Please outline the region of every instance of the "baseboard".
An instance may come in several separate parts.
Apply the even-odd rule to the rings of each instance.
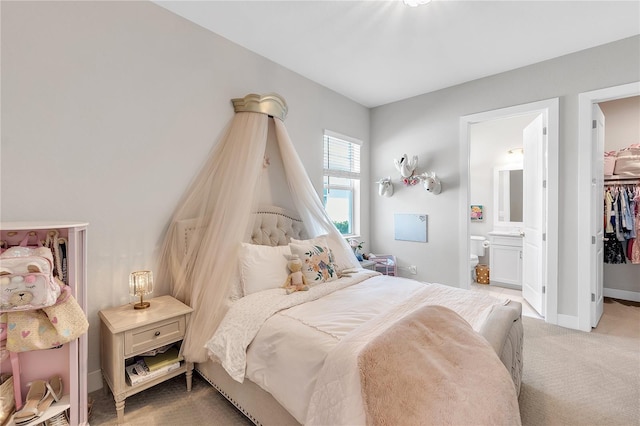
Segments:
[[[580,328],[579,322],[579,318],[576,316],[560,314],[558,314],[557,317],[557,325],[560,326],[567,328],[579,330]]]
[[[633,301],[636,302],[640,302],[640,292],[629,291],[609,288],[604,288],[603,291],[604,296],[607,297],[623,300]]]
[[[522,286],[521,285],[506,283],[494,281],[491,281],[490,284],[491,287],[495,287],[512,289],[521,291],[522,290]]]
[[[87,382],[87,388],[89,393],[99,390],[103,387],[103,382],[101,370],[96,370],[96,371],[88,373]]]

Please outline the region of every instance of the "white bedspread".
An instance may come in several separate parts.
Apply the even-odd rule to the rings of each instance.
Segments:
[[[315,300],[338,290],[358,283],[380,273],[362,269],[352,276],[314,286],[307,291],[296,292],[288,295],[283,288],[267,290],[251,294],[240,299],[233,303],[211,339],[205,345],[211,357],[218,360],[233,379],[242,383],[245,377],[246,357],[246,350],[266,320],[274,314],[282,310],[307,302]]]
[[[478,332],[494,306],[506,304],[507,300],[476,294],[469,291],[436,284],[427,284],[407,279],[377,275],[365,270],[353,277],[319,285],[306,292],[295,293],[288,296],[279,294],[279,290],[271,290],[248,296],[235,303],[207,347],[234,379],[241,381],[245,376],[267,391],[302,424],[331,424],[362,423],[363,415],[357,368],[353,369],[355,376],[349,375],[350,361],[344,361],[352,355],[340,342],[349,341],[352,349],[354,340],[365,344],[373,332],[384,329],[384,323],[401,317],[426,304],[442,305],[456,311]]]

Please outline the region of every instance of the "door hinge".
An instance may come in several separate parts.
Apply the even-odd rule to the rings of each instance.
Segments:
[[[543,188],[547,188],[547,180],[543,180],[542,185]]]
[[[597,125],[597,121],[595,120],[593,120],[592,123],[592,129],[596,129]]]
[[[546,233],[543,233],[542,236],[542,241],[546,241]]]
[[[591,293],[591,301],[594,302],[595,302],[595,294],[593,293]]]
[[[591,238],[591,244],[596,244],[596,238],[597,237],[593,236]]]
[[[543,135],[547,135],[547,127],[543,127]]]
[[[542,286],[542,293],[545,294],[546,292],[546,286]]]

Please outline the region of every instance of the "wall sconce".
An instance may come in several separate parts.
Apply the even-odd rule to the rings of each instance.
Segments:
[[[380,196],[392,197],[394,190],[393,184],[391,180],[391,177],[387,177],[375,182],[379,185],[378,188],[378,192]]]
[[[517,148],[512,148],[507,151],[506,161],[511,164],[516,165],[522,166],[524,161],[524,151],[523,147],[515,147]]]
[[[135,271],[130,274],[129,281],[130,294],[133,296],[140,297],[140,302],[135,304],[134,305],[134,309],[145,309],[149,307],[151,303],[143,301],[143,296],[150,294],[153,290],[153,276],[152,271],[144,270],[146,271]]]
[[[517,147],[519,148],[513,148],[508,150],[507,153],[511,155],[517,154],[522,156],[523,154],[523,148],[521,147]]]
[[[418,157],[414,155],[410,161],[405,153],[400,159],[394,159],[394,163],[396,168],[400,173],[402,177],[402,182],[407,186],[416,185],[421,182],[426,190],[434,194],[439,194],[442,189],[441,181],[437,176],[435,172],[426,172],[419,174],[413,174],[416,170],[418,161]],[[382,195],[382,189],[380,186],[379,191],[380,195]],[[382,180],[378,182],[381,185]]]

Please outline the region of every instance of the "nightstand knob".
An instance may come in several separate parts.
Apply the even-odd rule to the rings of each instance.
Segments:
[[[157,337],[160,336],[161,332],[160,334],[160,331],[156,331],[154,334],[156,338]]]

